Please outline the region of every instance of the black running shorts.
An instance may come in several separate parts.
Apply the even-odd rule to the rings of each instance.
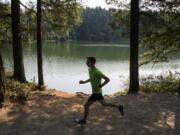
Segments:
[[[95,101],[104,99],[101,93],[99,94],[93,94],[89,97],[88,101],[92,101],[95,102]]]

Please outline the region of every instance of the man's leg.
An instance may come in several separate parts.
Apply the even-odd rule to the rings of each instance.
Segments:
[[[93,101],[87,101],[85,105],[84,106],[84,114],[83,119],[76,121],[80,124],[86,124],[86,122],[88,115],[89,111],[89,107],[93,104]]]
[[[89,112],[89,107],[95,102],[91,101],[87,101],[85,105],[84,106],[84,115],[83,120],[87,121],[85,120],[87,119]]]
[[[99,101],[103,106],[112,107],[119,109],[119,112],[120,110],[122,117],[124,114],[124,110],[123,105],[117,105],[112,103],[108,103],[103,99],[99,100]]]

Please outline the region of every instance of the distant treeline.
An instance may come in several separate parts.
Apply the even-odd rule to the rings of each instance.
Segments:
[[[108,10],[100,7],[92,8],[82,8],[80,5],[75,11],[71,9],[65,10],[64,8],[63,13],[59,14],[59,9],[55,9],[58,7],[52,7],[53,10],[49,13],[48,8],[44,5],[43,9],[42,18],[42,24],[43,40],[51,40],[64,41],[68,40],[81,41],[111,41],[122,42],[127,41],[129,33],[129,28],[123,24],[114,31],[113,32],[112,26],[114,19],[112,10]],[[21,34],[23,44],[28,44],[33,42],[36,38],[36,10],[33,5],[29,5],[29,9],[25,9],[21,10],[21,15],[20,13],[21,18],[20,22]],[[0,39],[3,43],[12,42],[12,36],[10,27],[11,25],[11,19],[9,15],[11,10],[10,3],[3,4],[5,3],[0,2],[0,17],[2,20],[0,23]],[[124,12],[121,13],[124,14]]]
[[[127,29],[123,25],[115,34],[113,31],[110,25],[111,22],[113,18],[112,14],[110,10],[103,9],[103,8],[98,7],[96,8],[86,8],[82,10],[82,14],[81,17],[82,21],[79,26],[75,26],[70,33],[69,38],[73,40],[82,41],[119,41],[126,38]]]

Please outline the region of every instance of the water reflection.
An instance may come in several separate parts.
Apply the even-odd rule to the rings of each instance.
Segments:
[[[105,73],[111,80],[109,84],[104,87],[104,94],[111,94],[117,91],[122,89],[126,84],[124,83],[127,79],[129,75],[129,49],[128,45],[120,44],[121,45],[116,44],[98,43],[100,44],[94,43],[89,43],[85,42],[77,43],[73,42],[61,43],[50,42],[52,43],[45,43],[43,46],[43,53],[44,75],[45,81],[48,86],[52,88],[56,88],[62,90],[70,92],[83,91],[89,93],[91,92],[91,88],[89,84],[85,85],[79,85],[78,82],[79,80],[88,78],[86,63],[86,56],[95,56],[97,59],[97,67]],[[37,82],[37,69],[36,46],[35,44],[31,46],[24,46],[24,51],[23,49],[26,75],[29,81],[35,77]],[[156,65],[152,70],[152,65],[147,65],[140,68],[140,75],[164,73],[169,70],[179,70],[180,64],[180,59],[177,59],[170,62],[170,63]],[[6,70],[12,70],[13,65],[12,62],[12,48],[7,45],[2,47],[2,52]]]

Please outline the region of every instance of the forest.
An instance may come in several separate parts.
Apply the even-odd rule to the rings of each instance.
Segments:
[[[57,40],[62,41],[66,40],[81,41],[101,41],[105,40],[110,41],[116,41],[121,40],[118,38],[126,38],[127,40],[128,29],[123,26],[119,28],[118,32],[114,33],[110,26],[113,19],[111,10],[107,10],[100,7],[93,8],[89,8],[89,7],[85,8],[81,7],[83,8],[78,9],[80,13],[73,17],[76,17],[77,24],[72,24],[72,26],[68,28],[65,33],[59,33],[62,31],[60,26],[59,26],[55,24],[57,20],[53,20],[55,21],[49,25],[49,20],[54,18],[51,15],[50,18],[44,18],[42,30],[46,33],[44,37],[44,40]],[[35,23],[36,19],[33,15],[33,11],[30,11],[26,8],[21,11],[22,13],[22,22],[28,22],[25,24],[23,24],[24,33],[29,32],[30,32],[29,37],[28,36],[27,38],[25,33],[24,35],[27,40],[32,39],[30,40],[35,40],[35,36],[34,38],[33,34],[35,31],[36,27]],[[6,24],[4,29],[7,34],[0,38],[5,42],[6,42],[11,39],[10,34],[10,30],[8,24]],[[10,11],[10,5],[8,4],[6,9],[2,12],[6,12]],[[4,32],[2,28],[1,30],[2,34]],[[35,13],[35,9],[31,9],[34,10]],[[11,20],[7,20],[5,21],[9,21]]]

